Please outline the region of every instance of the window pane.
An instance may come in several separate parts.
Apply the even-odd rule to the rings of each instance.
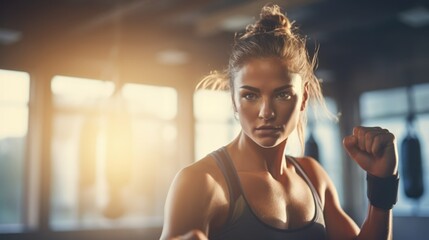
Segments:
[[[105,99],[112,95],[114,91],[114,86],[113,82],[90,79],[74,77],[62,76],[55,76],[52,80],[51,85],[51,89],[54,96],[53,101],[55,106],[68,107],[84,107],[101,105],[100,104],[104,98]]]
[[[29,74],[24,72],[13,71],[7,70],[0,70],[0,101],[3,105],[5,103],[22,104],[26,105],[29,100]]]
[[[15,106],[16,107],[10,106],[0,106],[0,138],[13,137],[25,137],[27,133],[28,123],[28,107],[24,106],[19,106],[21,107]]]
[[[363,94],[360,99],[360,106],[361,118],[366,119],[378,117],[382,117],[388,115],[398,115],[406,113],[408,108],[408,101],[406,92],[406,88],[398,88],[394,89],[380,91],[368,92]]]
[[[28,73],[6,70],[0,70],[0,229],[7,231],[15,231],[23,223],[21,217],[23,213],[22,205],[23,201],[24,168],[26,148],[26,139],[28,127],[28,108],[30,80]]]
[[[213,151],[229,143],[238,134],[241,129],[239,122],[233,116],[233,110],[230,93],[228,92],[208,90],[198,90],[194,95],[194,115],[196,120],[195,127],[195,159],[198,160]]]
[[[51,194],[52,214],[50,219],[52,223],[62,225],[74,223],[74,219],[78,217],[78,184],[77,186],[79,175],[78,176],[79,144],[79,139],[81,132],[81,128],[84,117],[79,115],[64,115],[56,114],[53,120],[53,124],[52,151],[51,155],[52,161],[52,171],[53,171],[51,188],[52,188]]]
[[[82,105],[82,109],[94,109],[98,111],[82,111],[80,107],[73,111],[63,111],[59,107],[54,115],[52,148],[53,174],[51,225],[55,229],[140,227],[150,224],[162,224],[164,202],[172,179],[181,166],[177,158],[177,126],[174,119],[170,119],[177,111],[177,105],[170,106],[167,110],[161,110],[161,114],[139,98],[131,92],[138,93],[141,89],[146,101],[150,99],[152,103],[159,102],[164,104],[178,101],[175,89],[135,84],[127,84],[127,90],[121,90],[122,94],[100,101],[99,106],[88,106]],[[150,95],[144,93],[150,88]],[[134,108],[140,111],[127,111]]]
[[[194,95],[194,110],[195,118],[199,121],[227,121],[231,118],[233,113],[233,109],[231,100],[231,96],[229,92],[208,90],[198,90]]]
[[[1,138],[0,141],[0,210],[0,224],[17,224],[21,223],[22,208],[21,204],[23,200],[23,179],[25,150],[25,138]]]
[[[122,95],[128,102],[129,110],[133,113],[141,113],[150,115],[167,120],[175,118],[177,111],[177,94],[175,89],[168,87],[164,87],[154,86],[139,84],[125,84],[122,90]]]
[[[415,110],[418,112],[420,112],[429,111],[429,100],[428,102],[429,96],[429,84],[421,84],[413,86],[413,93],[415,106]]]

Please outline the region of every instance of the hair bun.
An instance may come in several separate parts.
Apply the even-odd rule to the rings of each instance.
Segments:
[[[249,25],[246,29],[246,35],[251,35],[260,33],[273,32],[281,33],[286,34],[291,34],[291,29],[292,25],[288,18],[281,11],[280,7],[277,5],[265,5],[261,11],[260,18],[255,24]]]

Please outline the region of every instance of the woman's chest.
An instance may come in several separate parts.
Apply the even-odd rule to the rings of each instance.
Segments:
[[[298,176],[292,176],[278,181],[273,178],[249,174],[239,174],[243,192],[249,206],[253,213],[262,221],[271,226],[284,229],[289,228],[297,228],[305,225],[313,220],[315,213],[315,202],[311,191],[306,182]]]

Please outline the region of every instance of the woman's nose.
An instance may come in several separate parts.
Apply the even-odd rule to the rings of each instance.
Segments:
[[[263,100],[263,101],[261,104],[259,114],[259,118],[263,119],[264,120],[270,120],[275,118],[275,112],[273,107],[271,101],[267,100]]]

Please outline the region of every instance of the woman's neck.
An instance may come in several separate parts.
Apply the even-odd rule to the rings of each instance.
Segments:
[[[259,172],[264,171],[269,173],[275,178],[282,176],[287,168],[287,164],[285,156],[285,148],[287,140],[274,147],[268,148],[261,147],[246,135],[242,131],[237,138],[229,145],[228,149],[234,162],[237,171],[248,172]]]

